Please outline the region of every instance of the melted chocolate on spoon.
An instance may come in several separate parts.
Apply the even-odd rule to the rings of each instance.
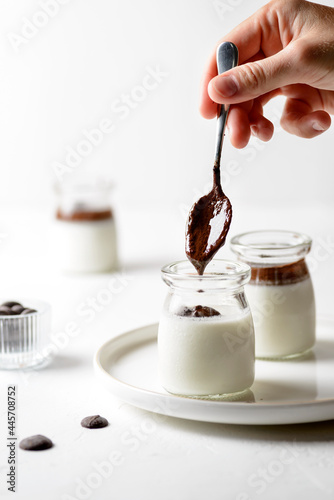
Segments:
[[[213,171],[213,189],[206,195],[200,198],[193,206],[189,214],[186,233],[186,255],[197,271],[199,275],[203,275],[205,268],[219,249],[223,246],[230,226],[232,215],[232,207],[230,202],[223,192],[220,182],[220,171],[219,166],[215,165]]]
[[[224,132],[228,114],[229,108],[221,104],[217,120],[217,126],[216,147],[213,174],[213,188],[208,194],[200,198],[193,206],[189,213],[186,232],[186,255],[197,271],[199,275],[203,275],[205,268],[219,249],[223,246],[230,226],[232,215],[232,207],[230,202],[223,192],[220,181],[220,162]],[[237,65],[238,61],[238,49],[232,42],[224,42],[217,48],[217,69],[219,74],[229,70]]]

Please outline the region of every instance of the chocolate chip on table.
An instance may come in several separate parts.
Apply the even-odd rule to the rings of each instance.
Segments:
[[[190,308],[186,307],[182,310],[180,314],[181,316],[190,317],[206,317],[219,316],[220,314],[218,311],[213,308],[205,306],[199,306],[201,305]]]
[[[22,306],[19,302],[13,301],[8,301],[4,303],[0,306],[6,306],[10,308],[12,308],[14,306]]]
[[[34,313],[38,312],[34,309],[26,308],[22,310],[21,315],[25,315],[33,313]]]
[[[81,422],[81,426],[85,427],[90,429],[101,428],[108,426],[108,420],[103,417],[99,415],[95,415],[93,416],[89,416],[84,418]]]
[[[24,439],[19,443],[19,447],[22,449],[32,451],[36,451],[45,450],[51,448],[53,445],[52,441],[48,438],[42,435],[33,435],[35,436],[31,436]]]

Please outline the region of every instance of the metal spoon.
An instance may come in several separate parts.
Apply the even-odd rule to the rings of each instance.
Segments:
[[[213,173],[213,187],[209,194],[202,197],[194,204],[189,212],[186,233],[186,255],[201,276],[203,274],[206,266],[224,243],[230,226],[232,215],[232,207],[229,200],[222,190],[220,178],[220,163],[224,133],[229,108],[222,104],[218,116],[217,122],[216,145]],[[218,47],[216,56],[218,75],[233,68],[238,64],[238,49],[232,42],[224,42]]]

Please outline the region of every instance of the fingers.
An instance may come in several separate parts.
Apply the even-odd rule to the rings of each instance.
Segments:
[[[239,65],[255,56],[260,50],[262,34],[261,24],[262,13],[262,9],[243,22],[218,42],[217,46],[224,41],[231,41],[238,47],[239,55]],[[217,76],[216,55],[216,49],[211,55],[207,63],[201,80],[200,91],[200,102],[199,109],[203,117],[208,119],[216,117],[217,107],[216,102],[222,102],[220,101],[214,102],[208,94],[208,85],[211,79]]]
[[[315,88],[302,84],[289,85],[263,95],[254,100],[239,104],[232,105],[230,111],[228,122],[228,127],[230,139],[233,146],[237,148],[242,148],[246,146],[249,141],[251,134],[256,137],[265,142],[269,141],[273,137],[274,126],[268,119],[263,116],[263,106],[278,95],[282,95],[287,98],[281,120],[281,124],[283,129],[290,133],[300,137],[309,138],[316,137],[328,129],[331,124],[331,119],[329,114],[324,110],[323,93]]]
[[[263,141],[267,142],[271,139],[274,131],[274,127],[272,123],[263,116],[263,110],[260,101],[249,101],[240,105],[231,106],[227,124],[229,132],[230,141],[234,147],[240,149],[245,147],[249,142],[251,134]]]
[[[217,71],[213,74],[214,73],[205,72],[202,77],[200,88],[200,96],[199,109],[202,116],[207,119],[211,119],[216,117],[217,113],[217,103],[212,101],[208,94],[207,88],[210,81],[213,77],[217,75]]]
[[[291,134],[305,138],[312,138],[321,134],[329,128],[331,124],[331,117],[327,112],[320,110],[312,111],[309,105],[306,103],[297,99],[288,98],[282,115],[281,122],[282,128]]]
[[[263,110],[262,106],[259,101],[254,101],[253,108],[249,116],[250,127],[252,135],[256,137],[265,142],[267,142],[272,138],[274,131],[274,126],[271,121],[263,116]]]
[[[248,143],[251,135],[249,119],[246,110],[239,106],[230,109],[227,125],[229,133],[229,138],[232,145],[236,148],[241,149],[245,147]]]
[[[323,110],[324,104],[321,91],[307,85],[301,84],[283,87],[280,92],[287,97],[281,120],[281,124],[282,128],[291,134],[306,138],[312,138],[326,131],[331,126],[331,119],[329,114]]]
[[[270,57],[261,60],[248,63],[237,67],[221,75],[214,77],[210,82],[208,88],[208,93],[211,100],[218,103],[233,104],[256,98],[283,86],[292,84],[300,81],[300,73],[292,63],[291,45],[289,47]]]

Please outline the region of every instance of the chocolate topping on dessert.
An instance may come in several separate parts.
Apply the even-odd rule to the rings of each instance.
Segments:
[[[199,275],[203,274],[206,267],[216,253],[224,244],[230,226],[232,215],[232,207],[229,200],[223,192],[220,182],[220,173],[219,166],[215,165],[213,171],[213,188],[209,193],[198,200],[193,206],[189,214],[186,232],[186,255],[197,271]]]
[[[195,318],[206,317],[219,316],[220,314],[218,311],[213,308],[205,306],[201,306],[199,305],[191,308],[185,307],[182,311],[180,315],[182,316],[191,317],[197,317]]]
[[[113,217],[111,209],[101,210],[94,210],[90,208],[83,204],[77,204],[71,211],[67,212],[64,211],[59,208],[56,214],[56,218],[59,220],[70,221],[97,221],[101,220],[110,219]]]
[[[297,283],[310,277],[307,265],[304,259],[291,264],[272,267],[251,267],[251,277],[250,284],[275,285],[284,285]]]

